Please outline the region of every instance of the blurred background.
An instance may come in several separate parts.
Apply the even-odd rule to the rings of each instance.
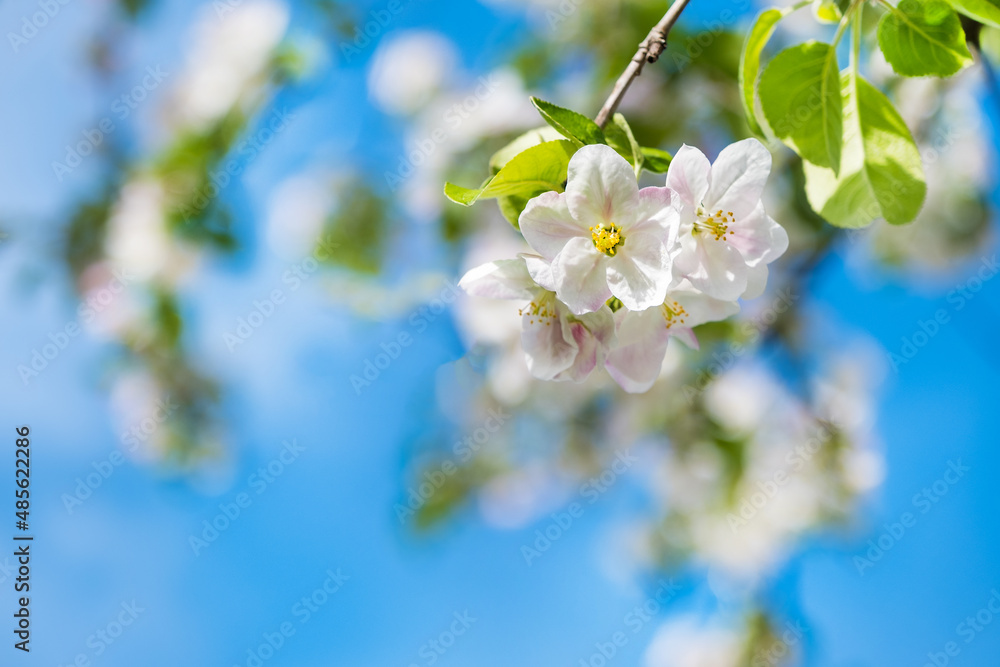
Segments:
[[[32,430],[32,653],[1,647],[3,665],[398,665],[727,667],[741,665],[995,665],[1000,647],[1000,501],[995,491],[998,352],[992,336],[1000,324],[995,215],[997,91],[985,33],[978,64],[950,80],[899,80],[876,52],[863,68],[897,103],[922,150],[930,194],[920,218],[909,226],[837,231],[809,211],[796,156],[776,145],[768,212],[788,229],[792,247],[772,269],[769,290],[732,320],[699,328],[700,352],[671,344],[659,382],[648,395],[627,396],[604,374],[581,385],[534,382],[523,363],[515,304],[468,299],[454,286],[464,269],[517,252],[523,243],[491,201],[463,210],[442,198],[444,180],[476,185],[492,152],[539,122],[529,94],[592,114],[667,3],[649,0],[378,0],[371,2],[248,0],[11,0],[0,8],[5,37],[0,104],[0,414],[11,451],[3,467],[13,480],[13,426]],[[753,0],[694,0],[671,37],[667,52],[636,81],[622,107],[641,143],[673,151],[687,142],[711,155],[746,135],[736,75],[743,36],[760,6]],[[783,22],[774,43],[831,36],[804,11]],[[15,559],[0,551],[0,610],[13,628]]]

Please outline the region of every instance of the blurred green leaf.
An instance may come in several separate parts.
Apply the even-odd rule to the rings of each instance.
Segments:
[[[641,150],[644,159],[643,168],[653,173],[666,173],[672,160],[672,155],[668,152],[657,148],[649,147],[642,147]]]
[[[951,5],[959,12],[981,23],[998,28],[1000,28],[1000,3],[996,0],[949,0]]]

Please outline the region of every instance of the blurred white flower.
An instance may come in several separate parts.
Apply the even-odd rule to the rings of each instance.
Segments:
[[[381,44],[373,57],[368,76],[368,87],[370,95],[377,105],[386,112],[400,115],[413,113],[429,102],[436,93],[446,85],[456,66],[457,54],[453,43],[443,35],[429,31],[408,31],[386,38]]]
[[[734,630],[718,625],[708,625],[691,615],[682,615],[667,620],[658,630],[646,652],[644,663],[648,667],[738,667],[741,663],[741,656],[743,644],[741,636]]]
[[[186,69],[181,73],[170,118],[175,126],[201,129],[226,113],[237,101],[254,78],[261,74],[269,62],[273,51],[283,37],[289,21],[289,12],[286,4],[273,0],[246,0],[220,15],[214,8],[207,8],[200,16],[194,28],[194,44],[187,56]]]
[[[327,217],[335,204],[334,190],[330,179],[319,173],[307,173],[294,176],[284,181],[277,186],[268,204],[267,227],[266,235],[268,244],[278,257],[286,261],[298,261],[311,255],[315,249]]]

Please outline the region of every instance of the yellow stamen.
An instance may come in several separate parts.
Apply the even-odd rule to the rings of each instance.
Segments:
[[[697,217],[693,226],[692,234],[697,234],[701,231],[705,231],[717,240],[722,240],[729,236],[733,235],[734,231],[730,230],[729,226],[735,223],[735,218],[733,212],[724,212],[720,209],[713,213],[706,214],[704,210],[699,207],[697,213]]]
[[[618,248],[624,245],[625,239],[619,227],[613,223],[606,225],[603,223],[589,228],[592,233],[592,239],[595,247],[601,252],[609,256],[614,256],[617,252]]]
[[[674,325],[683,326],[688,316],[687,312],[677,301],[667,300],[661,307],[661,311],[665,320],[668,329]]]

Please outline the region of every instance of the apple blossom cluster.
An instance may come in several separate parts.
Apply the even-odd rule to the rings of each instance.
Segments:
[[[658,378],[669,339],[674,336],[697,350],[694,326],[727,318],[739,311],[738,299],[759,297],[767,283],[768,265],[786,251],[789,241],[785,230],[765,213],[761,198],[771,165],[771,155],[759,141],[750,138],[725,147],[713,164],[696,148],[684,145],[669,164],[665,187],[639,187],[632,166],[608,145],[586,145],[570,158],[565,192],[548,191],[530,200],[519,218],[519,229],[534,252],[487,263],[466,273],[459,285],[472,296],[523,301],[521,340],[530,372],[538,379],[581,382],[601,365],[628,393],[646,392]]]

